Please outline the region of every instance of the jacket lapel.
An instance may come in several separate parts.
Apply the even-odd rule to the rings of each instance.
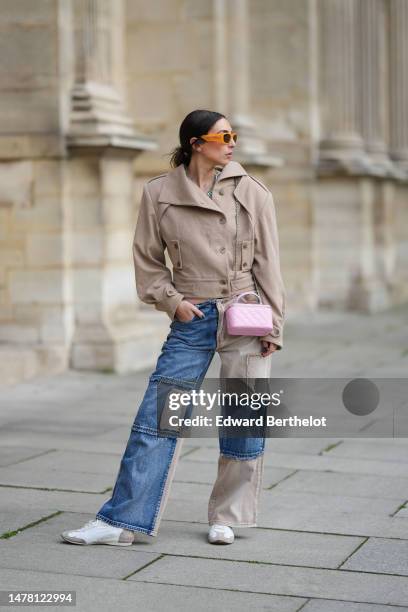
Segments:
[[[170,204],[196,206],[219,212],[222,212],[217,204],[187,176],[184,165],[182,164],[169,172],[164,181],[159,195],[158,202]],[[237,162],[232,160],[223,167],[218,179],[217,183],[227,178],[247,175],[245,169]],[[245,195],[247,187],[239,181],[234,193],[242,205],[246,208],[245,201]]]
[[[250,204],[251,200],[248,196],[248,192],[251,182],[246,180],[240,180],[240,177],[247,176],[249,175],[242,166],[242,165],[234,161],[230,161],[223,169],[217,181],[234,177],[238,178],[237,185],[233,192],[236,198],[248,213],[253,223],[255,220],[255,216],[252,205]]]
[[[244,209],[247,211],[252,222],[254,222],[254,215],[253,208],[251,204],[251,200],[248,196],[248,192],[250,184],[250,181],[242,180],[238,178],[236,187],[234,189],[233,193],[235,197]]]

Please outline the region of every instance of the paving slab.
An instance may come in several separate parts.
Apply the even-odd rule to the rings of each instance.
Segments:
[[[398,512],[395,513],[395,517],[396,516],[400,518],[404,518],[408,519],[408,505],[406,505],[405,506],[399,509]],[[407,504],[408,504],[408,502],[406,502]]]
[[[408,439],[387,439],[385,440],[381,439],[377,440],[375,444],[361,444],[360,439],[346,439],[340,444],[328,451],[328,455],[336,457],[341,457],[360,459],[380,460],[383,462],[389,462],[394,463],[399,462],[408,464]],[[408,467],[406,464],[405,467],[408,473]]]
[[[331,472],[320,472],[307,470],[299,471],[277,485],[280,490],[312,492],[322,495],[342,495],[350,497],[364,497],[374,499],[379,498],[401,500],[401,496],[406,498],[408,491],[408,477],[385,477],[370,475],[355,474],[353,473],[348,474]]]
[[[342,602],[333,600],[319,599],[311,599],[301,608],[301,612],[403,612],[408,610],[408,608],[399,606],[379,605],[371,603],[369,604],[365,604],[353,602]]]
[[[46,488],[58,490],[66,490],[96,492],[102,492],[112,485],[112,475],[84,472],[74,472],[63,470],[50,470],[39,471],[35,469],[24,469],[20,464],[12,467],[0,468],[0,485],[9,485],[34,488]]]
[[[24,470],[44,472],[50,471],[87,473],[108,475],[111,479],[115,477],[120,465],[120,457],[102,452],[94,452],[53,450],[53,451],[20,461],[18,465],[19,469]]]
[[[110,492],[106,492],[102,494],[94,493],[71,492],[18,487],[0,487],[0,493],[2,500],[1,508],[10,510],[15,512],[22,508],[27,508],[44,511],[48,514],[58,510],[64,511],[83,512],[88,513],[100,508],[103,504],[110,496]]]
[[[380,581],[377,575],[350,572],[345,570],[326,570],[265,564],[180,557],[174,555],[164,557],[129,578],[129,580],[156,582],[189,586],[210,586],[214,588],[232,588],[247,592],[258,592],[305,597],[314,597],[319,594],[330,599],[350,600],[365,603],[377,603],[399,605],[408,605],[408,578],[398,576],[382,575]]]
[[[33,541],[21,540],[16,536],[6,541],[0,539],[0,567],[10,569],[21,569],[81,576],[114,577],[122,579],[160,556],[156,554],[138,550],[133,545],[128,547],[118,547],[102,545],[88,546],[74,545],[49,539],[45,541],[31,540]],[[128,550],[132,551],[127,554]]]
[[[287,479],[268,490],[263,490],[260,504],[261,508],[259,513],[269,515],[273,514],[284,508],[288,511],[292,508],[296,509],[309,508],[315,513],[326,512],[353,514],[354,515],[369,513],[383,517],[392,514],[397,509],[401,502],[401,498],[397,499],[366,497],[360,497],[349,495],[345,492],[342,496],[341,492],[333,493],[327,492],[326,494],[313,491],[299,491],[295,488],[291,489],[281,486],[289,480]],[[306,476],[303,472],[300,476]],[[296,475],[300,475],[298,471]]]
[[[131,428],[133,424],[134,418],[126,419],[126,423],[118,427],[113,427],[110,431],[100,434],[94,435],[93,439],[98,442],[121,442],[124,450],[127,442],[129,438],[131,432]],[[97,415],[94,416],[97,418]]]
[[[369,538],[354,554],[349,557],[341,567],[342,569],[346,569],[365,572],[374,572],[378,573],[408,576],[408,540],[404,540],[380,538]]]
[[[0,515],[0,537],[6,534],[23,528],[31,524],[44,519],[53,514],[57,510],[52,510],[42,509],[44,510],[29,508],[25,509],[22,505],[9,510],[6,505],[2,505],[2,509]]]
[[[387,438],[386,439],[382,437],[378,438],[372,437],[367,438],[358,438],[357,441],[363,445],[369,445],[374,447],[382,443],[392,443],[392,445],[395,449],[398,446],[406,447],[408,443],[408,438],[405,437]],[[346,439],[341,442],[343,443],[348,439]]]
[[[69,419],[65,417],[57,417],[55,414],[51,419],[48,415],[43,415],[43,418],[38,418],[39,415],[9,422],[2,427],[2,433],[6,435],[10,435],[21,432],[30,432],[33,437],[37,432],[43,435],[47,433],[50,442],[55,434],[62,434],[65,436],[76,436],[84,438],[100,433],[104,433],[110,431],[111,425],[107,423],[101,423],[94,419],[87,421],[85,418]],[[66,411],[73,407],[67,406]]]
[[[303,531],[310,531],[318,533],[344,534],[360,536],[370,536],[394,538],[407,538],[408,520],[404,518],[390,517],[385,517],[367,512],[361,513],[330,511],[317,511],[313,508],[304,507],[288,508],[282,508],[271,515],[264,512],[258,520],[258,526],[267,528]]]
[[[6,446],[2,445],[0,448],[0,467],[4,467],[16,464],[31,458],[37,457],[47,453],[51,451],[50,446],[44,448],[40,448],[24,446]]]
[[[42,450],[46,447],[61,450],[77,450],[85,452],[105,452],[108,454],[113,454],[122,455],[125,447],[122,441],[108,441],[100,440],[95,437],[80,438],[62,434],[64,433],[51,435],[47,434],[36,433],[34,438],[29,432],[7,433],[0,430],[0,446],[32,446]]]

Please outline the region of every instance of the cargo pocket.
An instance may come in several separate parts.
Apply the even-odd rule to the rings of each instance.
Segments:
[[[175,239],[169,241],[168,247],[169,255],[171,260],[174,267],[178,269],[182,269],[183,265],[180,240]]]
[[[270,375],[271,365],[271,355],[264,357],[259,353],[251,353],[246,355],[246,381],[248,385],[253,386],[257,379],[269,379]],[[260,342],[260,350],[262,349],[262,345]]]
[[[252,266],[254,255],[254,240],[253,239],[247,240],[242,241],[241,246],[241,270],[246,271],[250,270]]]

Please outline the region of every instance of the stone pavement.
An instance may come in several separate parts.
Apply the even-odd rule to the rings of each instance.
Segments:
[[[258,528],[237,530],[233,546],[212,546],[207,543],[207,501],[216,474],[217,440],[200,438],[186,440],[158,537],[139,535],[133,547],[75,546],[60,541],[60,531],[79,526],[91,518],[110,494],[124,447],[150,372],[123,376],[69,371],[63,374],[3,388],[0,395],[0,534],[0,590],[76,590],[78,611],[174,610],[268,610],[280,612],[394,612],[408,609],[408,438],[268,438],[265,473]],[[298,317],[286,325],[285,349],[273,355],[273,375],[279,377],[344,377],[349,376],[406,377],[408,369],[408,307],[400,307],[388,312],[371,316],[329,313]],[[217,376],[217,355],[207,376]]]

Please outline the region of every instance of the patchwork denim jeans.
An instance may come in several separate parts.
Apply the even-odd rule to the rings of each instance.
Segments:
[[[150,375],[147,388],[132,426],[126,448],[123,454],[111,498],[103,504],[96,516],[110,524],[156,537],[165,509],[184,438],[158,436],[157,419],[157,389],[160,382],[165,381],[181,386],[199,388],[217,350],[221,361],[220,378],[269,378],[272,355],[261,357],[262,344],[257,336],[229,335],[226,329],[224,317],[225,310],[232,298],[209,299],[196,305],[205,315],[204,319],[194,314],[192,321],[184,322],[173,320],[170,325],[170,331],[162,347],[154,372]],[[210,525],[217,523],[234,527],[255,527],[257,523],[258,506],[262,483],[265,437],[223,437],[219,435],[218,473],[208,503],[208,521]]]

